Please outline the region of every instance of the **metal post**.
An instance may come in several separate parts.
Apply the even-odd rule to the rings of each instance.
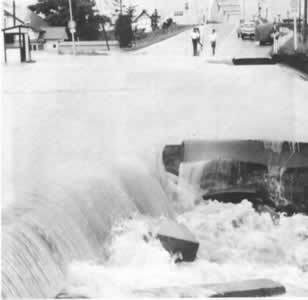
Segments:
[[[5,35],[5,31],[3,32],[4,42],[4,62],[7,63],[7,53],[6,42]]]
[[[258,3],[258,13],[259,19],[261,16],[261,11],[262,9],[260,1]]]
[[[13,0],[13,26],[16,26],[16,7],[15,0]]]
[[[20,56],[20,61],[23,62],[22,57],[22,49],[21,34],[21,29],[19,26],[18,34],[19,42]]]
[[[76,48],[75,41],[74,32],[71,28],[70,30],[72,37],[72,43],[73,55],[76,55]],[[70,21],[73,22],[72,6],[71,0],[69,0],[69,4],[70,16]]]
[[[105,38],[107,49],[109,52],[110,50],[110,48],[108,39],[107,32],[106,32],[104,24],[102,24],[103,31]]]
[[[295,10],[294,15],[294,50],[296,51],[298,47],[297,32],[297,15]]]
[[[302,30],[301,23],[301,4],[302,0],[299,0],[299,19],[298,32],[300,33],[302,32],[301,28]]]
[[[304,31],[303,29],[304,34],[303,32],[304,38],[304,42],[308,41],[307,40],[307,21],[308,5],[308,0],[303,0],[305,1],[304,4]]]
[[[123,11],[122,10],[122,0],[120,0],[120,14],[121,16]]]

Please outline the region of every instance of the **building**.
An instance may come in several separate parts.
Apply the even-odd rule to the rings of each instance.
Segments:
[[[41,31],[40,39],[44,41],[44,49],[46,50],[53,51],[51,50],[57,51],[58,49],[59,42],[62,42],[68,39],[68,36],[66,31],[66,27],[58,26],[47,26],[45,27],[41,27],[42,33]]]
[[[141,13],[145,9],[151,16],[155,9],[157,9],[158,13],[161,17],[161,22],[163,22],[169,18],[171,18],[178,24],[188,25],[191,24],[198,24],[206,21],[211,10],[210,9],[213,0],[174,0],[170,1],[164,0],[122,0],[123,7],[123,11],[130,6],[136,6],[136,11],[137,15]],[[107,15],[114,19],[115,14],[114,13],[117,8],[118,10],[119,1],[113,0],[97,0],[96,2],[100,13]]]
[[[25,6],[16,5],[15,8],[12,3],[8,1],[5,1],[3,7],[4,5],[4,14],[3,27],[7,28],[20,25],[28,27],[27,34],[30,39],[30,48],[32,51],[43,50],[58,50],[58,43],[67,39],[66,27],[58,27],[48,26],[48,23],[41,17],[33,12]]]
[[[151,17],[147,12],[146,10],[143,10],[134,20],[132,25],[134,29],[135,30],[139,31],[140,30],[146,32],[151,32],[152,30],[152,22]]]

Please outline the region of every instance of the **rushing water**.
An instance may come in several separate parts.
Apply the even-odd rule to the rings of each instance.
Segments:
[[[61,290],[90,297],[123,297],[134,296],[136,289],[170,286],[183,286],[188,287],[194,284],[213,283],[264,277],[279,281],[285,284],[290,295],[308,295],[307,285],[308,279],[308,217],[301,215],[290,217],[280,216],[279,224],[274,224],[269,214],[257,214],[249,202],[244,200],[239,204],[224,204],[213,201],[208,202],[200,201],[200,192],[197,183],[202,175],[200,171],[206,162],[195,165],[182,165],[179,178],[159,171],[155,177],[143,163],[134,161],[110,168],[79,166],[80,172],[73,172],[69,166],[64,167],[48,178],[41,181],[35,191],[24,192],[24,200],[16,203],[6,211],[3,217],[2,256],[2,297],[52,297]],[[161,217],[173,217],[190,228],[200,242],[197,261],[191,263],[175,264],[175,259],[168,254],[155,239],[145,240],[143,236],[156,230]]]
[[[106,260],[106,251],[111,228],[115,221],[127,218],[138,212],[146,215],[157,216],[163,215],[172,216],[172,211],[168,204],[166,196],[158,182],[141,163],[135,163],[133,169],[127,164],[123,163],[120,171],[117,166],[109,170],[104,166],[89,167],[85,165],[63,167],[52,175],[39,181],[35,190],[24,191],[22,200],[16,202],[3,213],[2,227],[2,297],[51,297],[63,288],[68,265],[74,260],[80,261],[85,260],[102,261]]]

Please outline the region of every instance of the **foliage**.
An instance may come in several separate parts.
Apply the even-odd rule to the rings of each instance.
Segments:
[[[174,23],[172,18],[169,18],[163,23],[162,28],[165,29],[169,29],[173,23]]]
[[[95,7],[96,4],[94,0],[72,0],[72,6],[73,18],[76,22],[76,33],[77,37],[81,40],[94,40],[98,39],[99,33],[99,24],[109,21],[109,18],[105,16],[99,15]],[[38,3],[29,6],[29,9],[38,14],[43,14],[46,20],[50,26],[67,26],[68,22],[70,19],[69,4],[68,0],[38,0]]]
[[[158,23],[159,23],[159,19],[161,18],[158,13],[157,9],[155,9],[153,14],[151,16],[151,21],[152,31],[154,31],[158,29],[159,28]]]
[[[130,18],[130,19],[132,23],[136,15],[136,6],[137,8],[136,4],[135,6],[133,5],[131,5],[127,8],[126,13]]]
[[[115,35],[119,42],[121,48],[122,47],[128,47],[131,45],[133,38],[132,24],[131,19],[129,15],[119,15],[115,25]]]

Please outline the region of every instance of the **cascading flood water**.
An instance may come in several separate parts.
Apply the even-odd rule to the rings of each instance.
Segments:
[[[24,191],[22,200],[15,203],[4,211],[2,221],[2,297],[52,297],[65,287],[65,280],[68,267],[72,261],[105,261],[108,256],[107,246],[112,226],[117,221],[128,218],[138,212],[146,215],[155,216],[165,215],[171,217],[173,214],[166,197],[158,182],[147,170],[142,164],[137,162],[132,170],[129,164],[122,163],[120,172],[118,167],[113,167],[108,171],[105,166],[72,165],[60,168],[47,178],[38,183],[35,190]]]
[[[205,169],[211,169],[208,162],[181,164],[179,177],[170,175],[158,168],[156,176],[152,175],[142,163],[131,162],[107,170],[102,166],[94,169],[83,166],[77,168],[83,172],[75,172],[74,180],[64,174],[72,174],[71,169],[59,169],[58,176],[46,179],[35,192],[28,193],[23,202],[17,203],[6,212],[3,219],[2,290],[2,297],[53,297],[63,289],[69,294],[90,297],[124,297],[137,296],[134,290],[170,286],[180,286],[194,289],[191,285],[261,278],[267,278],[279,281],[286,286],[288,296],[307,296],[308,268],[308,217],[300,214],[288,217],[281,214],[279,224],[274,224],[268,213],[259,214],[253,208],[250,202],[243,200],[240,204],[222,203],[215,201],[202,201],[200,183]],[[200,243],[197,260],[192,263],[176,264],[174,258],[153,238],[144,238],[148,233],[157,231],[159,220],[164,217],[175,218],[186,225],[196,236]],[[29,274],[26,278],[21,274]]]

